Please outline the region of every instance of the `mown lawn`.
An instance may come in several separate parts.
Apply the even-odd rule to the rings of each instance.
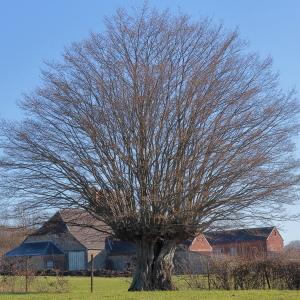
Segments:
[[[44,300],[48,299],[69,300],[101,300],[119,299],[130,300],[138,299],[143,300],[167,300],[172,299],[176,300],[180,299],[187,300],[201,299],[210,300],[219,300],[236,299],[249,300],[256,299],[261,300],[265,299],[290,300],[300,300],[300,291],[257,290],[239,291],[213,291],[191,290],[183,290],[171,292],[129,292],[127,291],[130,281],[129,279],[121,278],[94,278],[94,293],[90,294],[90,279],[87,277],[69,277],[70,292],[66,293],[41,293],[33,292],[28,294],[16,293],[0,293],[0,300],[32,300]]]

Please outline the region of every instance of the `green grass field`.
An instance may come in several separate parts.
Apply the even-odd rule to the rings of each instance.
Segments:
[[[146,300],[167,300],[172,299],[176,300],[180,299],[187,300],[194,300],[198,299],[213,300],[242,299],[247,300],[257,299],[260,300],[266,299],[289,300],[300,300],[300,291],[257,290],[239,291],[213,291],[191,290],[183,290],[171,292],[128,292],[127,289],[131,279],[119,278],[94,278],[94,293],[90,294],[90,279],[87,277],[68,277],[71,292],[65,293],[44,293],[32,292],[28,294],[20,293],[0,293],[0,300],[41,300],[46,299],[69,300],[104,300],[116,299],[133,300],[137,299]]]

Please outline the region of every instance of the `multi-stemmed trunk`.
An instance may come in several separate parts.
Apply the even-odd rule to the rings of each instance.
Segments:
[[[141,239],[143,240],[137,241],[137,256],[136,267],[132,282],[129,291],[156,290],[173,290],[174,288],[172,283],[173,259],[176,245],[174,240],[163,240],[159,239],[155,240]]]

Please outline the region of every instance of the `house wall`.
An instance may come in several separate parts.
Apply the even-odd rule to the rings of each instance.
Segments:
[[[254,257],[258,257],[269,256],[283,251],[283,247],[284,245],[283,240],[280,234],[275,227],[266,240],[261,240],[245,242],[233,243],[226,243],[222,244],[212,245],[213,251],[212,251],[214,255],[226,255],[233,256]]]
[[[83,264],[85,269],[86,269],[88,265],[87,262],[87,253],[86,248],[73,237],[69,232],[68,232],[56,234],[51,233],[43,235],[39,235],[29,236],[24,242],[24,243],[29,242],[46,241],[50,241],[54,243],[59,249],[65,253],[65,259],[64,268],[61,270],[68,270],[69,268],[69,252],[73,252],[82,251],[84,252],[84,260]]]
[[[37,270],[54,269],[65,270],[66,268],[66,259],[64,255],[55,255],[51,256],[40,256],[30,257],[28,263],[30,269],[33,270]],[[47,268],[47,263],[48,261],[51,262],[49,261],[53,262],[53,268]]]
[[[132,269],[133,263],[133,256],[131,255],[108,255],[106,259],[105,266],[107,269],[111,269],[117,271],[126,271],[130,269]]]
[[[266,256],[267,254],[267,249],[265,240],[260,240],[258,241],[241,242],[235,243],[226,243],[222,244],[212,245],[213,251],[212,249],[212,254],[215,255],[239,256],[248,257],[259,257]]]
[[[107,252],[104,250],[88,250],[87,254],[88,256],[88,268],[90,268],[91,256],[92,253],[94,256],[94,268],[95,270],[99,269],[103,269],[105,268],[105,264],[107,256]]]
[[[190,245],[188,250],[191,251],[196,252],[200,252],[204,254],[209,254],[212,252],[212,248],[211,246],[208,242],[203,234],[200,234],[196,237],[195,237],[191,245]]]
[[[67,267],[67,263],[65,255],[56,255],[54,256],[43,256],[43,263],[45,268],[47,269],[47,261],[53,261],[53,269],[60,270],[65,270]]]
[[[65,270],[66,266],[66,260],[65,255],[52,255],[50,256],[34,256],[26,258],[27,257],[5,257],[5,262],[10,264],[14,267],[15,273],[19,270],[25,270],[26,268],[26,263],[29,271],[42,271],[48,269],[54,269]],[[53,263],[53,267],[51,268],[47,268],[47,261],[52,261]]]
[[[85,253],[85,269],[90,269],[90,265],[91,255],[92,253],[94,256],[94,269],[102,269],[105,267],[107,256],[106,250],[93,249],[95,250],[88,250],[72,236],[68,231],[64,233],[55,234],[49,233],[50,234],[30,236],[23,242],[50,241],[54,243],[57,247],[65,253],[65,262],[63,266],[62,270],[68,270],[68,262],[69,252],[84,251]],[[117,259],[115,263],[119,269],[122,263]],[[44,264],[37,261],[37,267],[39,268]]]
[[[276,228],[275,227],[267,239],[266,243],[267,249],[268,252],[272,253],[276,252],[275,253],[281,252],[283,251],[284,243],[283,239],[280,234]]]

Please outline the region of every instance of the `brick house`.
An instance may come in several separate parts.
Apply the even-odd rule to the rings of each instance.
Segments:
[[[199,235],[192,240],[188,241],[186,244],[189,251],[197,252],[206,255],[222,255],[231,256],[256,257],[263,257],[272,256],[282,252],[284,244],[283,239],[276,227],[263,227],[259,228],[254,228],[230,230],[209,232]]]

